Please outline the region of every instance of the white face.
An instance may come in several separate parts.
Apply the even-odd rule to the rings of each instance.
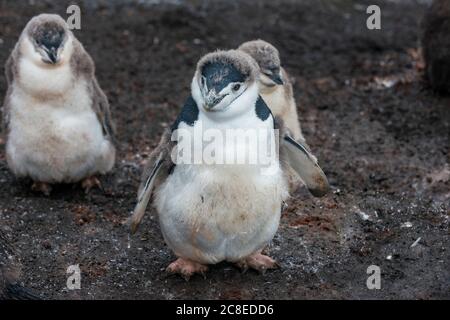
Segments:
[[[27,36],[25,36],[23,41],[21,45],[21,51],[25,59],[29,59],[31,61],[35,64],[42,67],[52,67],[61,65],[69,61],[73,50],[73,41],[72,37],[69,33],[66,39],[59,48],[49,49],[44,46],[37,44],[36,41]]]
[[[238,116],[248,110],[254,108],[254,102],[253,104],[249,101],[249,96],[255,96],[255,100],[258,93],[256,82],[251,83],[247,81],[241,82],[231,82],[227,84],[217,93],[215,88],[208,89],[206,82],[206,79],[197,72],[193,79],[191,86],[192,95],[198,106],[201,112],[205,113],[208,117],[215,118],[230,118]]]
[[[219,112],[223,111],[236,99],[247,89],[248,85],[246,82],[232,82],[228,83],[225,87],[218,92],[216,92],[217,89],[213,88],[209,89],[207,86],[205,77],[201,75],[199,84],[204,101],[204,105],[205,111],[212,112]]]

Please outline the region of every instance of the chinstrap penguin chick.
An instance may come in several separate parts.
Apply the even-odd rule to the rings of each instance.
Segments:
[[[27,288],[26,288],[20,283],[21,269],[21,264],[17,255],[17,251],[11,246],[5,234],[0,229],[0,300],[20,300],[39,299],[41,298]]]
[[[424,58],[426,65],[426,77],[432,88],[439,93],[446,94],[450,93],[450,0],[434,0],[431,6],[427,11],[422,22],[423,31],[422,38],[422,42]]]
[[[271,110],[275,117],[279,117],[289,129],[294,139],[300,142],[310,151],[309,147],[302,133],[300,123],[298,118],[296,102],[293,93],[293,86],[290,77],[281,65],[279,51],[271,44],[262,40],[254,40],[243,43],[238,49],[245,52],[254,58],[258,64],[260,70],[259,87],[261,96]],[[295,190],[299,184],[299,178],[293,170],[287,170],[292,172],[289,175],[289,185],[291,190]]]
[[[261,74],[259,80],[260,93],[265,102],[271,110],[274,115],[281,118],[289,129],[296,140],[300,140],[304,143],[305,141],[301,129],[298,117],[296,104],[293,93],[293,86],[288,74],[281,65],[279,51],[271,44],[262,40],[253,40],[241,44],[238,49],[245,52],[255,59],[259,66]]]
[[[277,263],[271,258],[261,253],[272,239],[278,228],[282,203],[288,195],[285,170],[288,164],[298,171],[313,194],[322,195],[328,190],[327,180],[317,163],[304,146],[294,141],[282,121],[275,121],[269,109],[259,94],[258,82],[259,70],[254,59],[242,51],[230,50],[207,54],[199,61],[191,86],[191,94],[172,127],[164,133],[158,146],[152,153],[144,172],[138,194],[138,202],[131,218],[131,229],[134,234],[141,220],[154,188],[154,202],[165,241],[179,259],[168,266],[167,272],[180,274],[187,279],[194,273],[205,273],[207,265],[227,261],[234,263],[243,269],[252,268],[262,272],[277,267]],[[177,131],[183,130],[196,139],[195,130],[202,130],[203,136],[210,129],[224,131],[238,128],[261,129],[284,150],[280,152],[281,160],[277,157],[270,174],[263,174],[259,165],[188,163],[181,163],[171,158],[173,149],[181,144]],[[216,153],[223,154],[236,152],[236,145],[225,145]],[[279,129],[282,135],[277,138],[275,129]],[[251,149],[251,144],[244,144],[244,149]]]
[[[33,189],[49,194],[53,183],[73,183],[81,181],[86,191],[99,182],[95,175],[104,174],[112,169],[115,161],[114,131],[107,99],[96,80],[94,62],[60,16],[49,14],[42,14],[31,19],[23,31],[5,66],[8,87],[3,108],[4,129],[6,136],[6,152],[8,165],[17,177],[29,177],[34,181]]]

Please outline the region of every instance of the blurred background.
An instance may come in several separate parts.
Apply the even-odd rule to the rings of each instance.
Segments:
[[[450,246],[448,233],[450,198],[449,137],[450,125],[449,98],[435,95],[424,80],[424,64],[420,47],[420,23],[429,1],[297,0],[225,1],[189,0],[35,1],[0,0],[0,72],[27,21],[39,13],[57,13],[67,19],[66,8],[72,3],[81,7],[81,30],[73,31],[95,61],[98,81],[109,99],[121,146],[115,170],[101,179],[105,190],[94,190],[89,196],[73,186],[61,186],[48,198],[32,193],[27,183],[15,179],[6,166],[3,139],[0,157],[0,227],[20,253],[23,266],[23,283],[48,298],[71,299],[129,299],[220,298],[224,299],[407,298],[421,299],[450,298],[449,281]],[[225,262],[213,267],[206,279],[194,277],[190,282],[165,275],[163,270],[174,257],[163,241],[156,216],[147,215],[138,233],[130,239],[124,222],[133,209],[142,163],[156,145],[164,128],[171,124],[190,92],[190,84],[197,62],[202,55],[213,50],[235,48],[243,42],[259,38],[269,41],[279,49],[283,66],[294,79],[294,90],[304,135],[329,179],[333,191],[323,199],[312,198],[303,186],[294,191],[283,214],[279,231],[267,251],[283,266],[280,270],[261,275],[251,272],[244,274]],[[67,266],[80,263],[82,274],[81,290],[66,290]],[[381,7],[381,30],[368,30],[366,7],[375,3]],[[380,266],[382,275],[381,290],[370,290],[366,287],[367,269],[371,265]],[[0,100],[6,92],[6,78],[0,78]]]

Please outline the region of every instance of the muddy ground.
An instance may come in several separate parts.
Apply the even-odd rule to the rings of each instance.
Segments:
[[[23,264],[23,283],[50,299],[267,299],[353,299],[423,299],[450,298],[450,255],[449,226],[450,186],[449,148],[450,100],[433,95],[422,80],[423,66],[418,49],[419,22],[426,6],[416,1],[370,1],[382,7],[382,30],[369,31],[365,26],[367,2],[344,0],[315,1],[169,1],[165,4],[123,5],[122,0],[106,6],[105,1],[82,2],[82,30],[75,33],[96,62],[98,79],[109,98],[121,146],[114,172],[101,178],[104,188],[86,196],[79,187],[58,186],[49,198],[31,192],[29,181],[16,180],[6,166],[3,144],[0,156],[0,225],[20,252]],[[164,269],[175,257],[163,241],[156,217],[148,215],[136,236],[129,238],[124,222],[133,209],[142,162],[156,144],[163,129],[172,123],[189,92],[189,86],[197,60],[206,52],[219,48],[234,48],[245,40],[264,38],[279,48],[284,66],[295,79],[295,93],[304,133],[332,185],[332,192],[323,199],[313,198],[302,186],[294,191],[282,216],[280,229],[267,252],[281,263],[282,269],[261,275],[253,272],[242,274],[234,266],[224,263],[212,267],[206,278],[196,277],[189,281],[165,275]],[[23,27],[32,16],[44,12],[66,13],[64,1],[14,1],[0,1],[0,63],[5,62]],[[80,263],[82,274],[82,290],[66,290],[67,266]],[[374,264],[381,268],[381,290],[370,290],[366,287],[367,267]],[[5,94],[6,80],[0,77],[0,99]]]

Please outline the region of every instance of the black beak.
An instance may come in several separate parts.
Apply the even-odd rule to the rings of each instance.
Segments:
[[[223,100],[224,96],[220,97],[217,97],[210,99],[207,100],[206,105],[207,109],[210,110],[212,109]]]
[[[53,47],[48,51],[48,55],[50,59],[53,62],[51,63],[56,63],[57,61],[57,49]]]
[[[209,92],[205,99],[206,106],[205,106],[207,110],[212,110],[216,105],[220,103],[227,94],[225,95],[220,96],[216,94],[215,90]]]
[[[268,77],[274,82],[279,85],[283,85],[284,83],[279,73],[273,74]]]
[[[43,47],[48,57],[48,61],[45,61],[52,64],[54,64],[58,62],[58,49],[54,47]]]

